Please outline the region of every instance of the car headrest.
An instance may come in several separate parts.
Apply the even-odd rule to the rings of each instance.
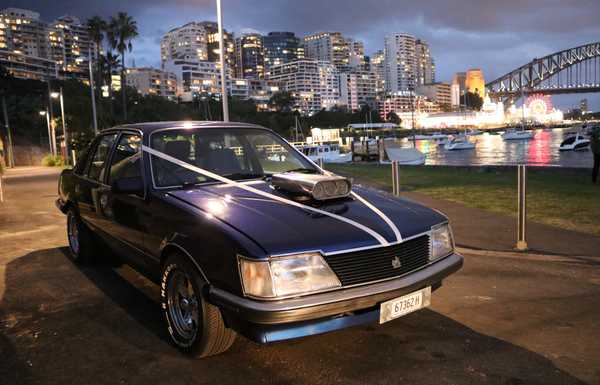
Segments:
[[[225,174],[236,173],[242,171],[238,160],[233,150],[228,148],[222,149],[216,149],[209,151],[207,159],[208,167],[212,170],[218,173]]]
[[[170,141],[166,142],[165,149],[166,154],[182,161],[189,162],[190,152],[190,142],[186,140],[178,140],[174,141]]]

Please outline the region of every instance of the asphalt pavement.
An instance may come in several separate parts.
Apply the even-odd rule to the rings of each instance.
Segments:
[[[432,307],[382,325],[372,324],[323,335],[263,346],[239,337],[229,352],[209,359],[195,360],[182,355],[173,347],[163,326],[158,301],[158,288],[128,267],[112,268],[108,265],[76,266],[67,257],[65,219],[54,206],[57,182],[57,171],[40,170],[10,175],[4,182],[6,203],[0,204],[0,384],[402,384],[600,384],[600,259],[575,255],[550,256],[464,249],[466,266],[434,293]]]

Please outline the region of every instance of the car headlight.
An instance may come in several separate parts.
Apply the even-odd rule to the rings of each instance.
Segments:
[[[268,298],[283,297],[320,291],[341,286],[340,281],[323,259],[319,253],[305,253],[273,259],[267,261],[254,261],[243,258],[239,259],[240,273],[245,294],[250,296]]]
[[[446,256],[450,254],[454,251],[454,245],[452,233],[451,229],[449,224],[443,224],[432,227],[431,232],[431,250],[430,261],[432,261]]]

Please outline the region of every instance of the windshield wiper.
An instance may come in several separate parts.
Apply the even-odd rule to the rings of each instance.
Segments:
[[[314,169],[304,168],[295,168],[297,169],[293,169],[285,171],[285,173],[294,172],[312,174],[317,173],[318,171]]]
[[[231,173],[229,174],[222,175],[222,176],[229,179],[234,180],[253,179],[266,177],[265,176],[264,174],[248,173]]]
[[[199,185],[206,183],[206,181],[204,182],[185,182],[179,186],[181,190],[182,189],[186,189],[193,188]]]

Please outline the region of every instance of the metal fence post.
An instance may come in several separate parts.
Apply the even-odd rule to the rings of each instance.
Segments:
[[[398,196],[400,195],[400,180],[399,165],[398,161],[392,161],[391,166],[392,164],[392,189],[393,195]]]
[[[518,165],[518,212],[517,235],[517,240],[516,249],[523,251],[529,249],[526,240],[526,165]]]

